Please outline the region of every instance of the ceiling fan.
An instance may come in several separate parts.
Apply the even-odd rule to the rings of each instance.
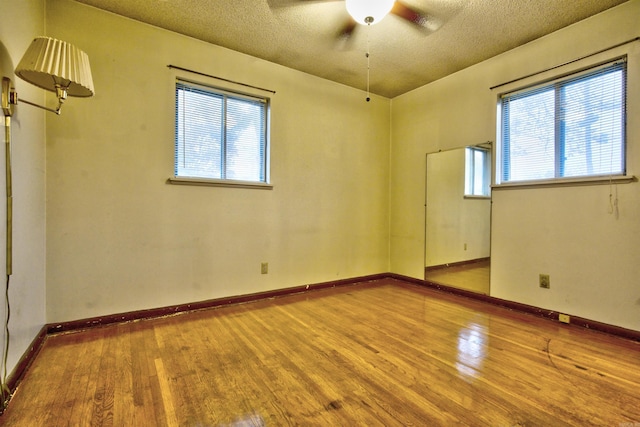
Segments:
[[[271,7],[278,7],[295,4],[313,3],[335,1],[345,1],[346,10],[349,15],[345,22],[341,27],[336,36],[339,40],[344,41],[349,39],[355,32],[359,24],[368,26],[373,25],[381,21],[386,15],[391,14],[411,24],[417,28],[432,32],[438,29],[442,25],[441,21],[434,16],[418,10],[410,6],[399,0],[283,0],[270,0],[269,2]]]
[[[391,14],[402,19],[418,28],[432,32],[438,29],[442,23],[439,20],[432,16],[417,10],[409,6],[400,0],[343,0],[349,16],[336,36],[341,45],[348,44],[357,27],[361,25],[369,27],[381,21],[386,15]],[[338,0],[268,0],[269,4],[272,8],[294,4],[315,3],[333,1]],[[367,35],[367,49],[365,55],[367,62],[367,77],[366,90],[367,92],[366,101],[370,102],[370,66],[369,39]]]

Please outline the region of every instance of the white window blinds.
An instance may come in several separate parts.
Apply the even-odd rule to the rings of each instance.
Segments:
[[[268,99],[231,93],[189,83],[178,81],[176,85],[175,150],[175,177],[181,177],[258,182],[267,182],[267,149]]]
[[[623,175],[625,171],[626,64],[625,60],[619,60],[545,84],[506,94],[501,97],[500,144],[501,161],[496,182],[528,181],[608,175]]]

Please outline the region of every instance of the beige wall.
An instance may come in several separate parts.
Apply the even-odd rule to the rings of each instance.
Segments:
[[[637,258],[640,253],[640,183],[617,185],[620,210],[619,217],[609,214],[609,189],[608,185],[535,189],[493,191],[491,295],[497,297],[580,316],[640,331],[640,265]],[[640,25],[640,1],[633,0],[625,4],[392,100],[391,215],[391,268],[393,272],[422,278],[424,179],[424,153],[495,140],[495,116],[498,91],[489,88],[541,69],[563,63],[638,36]],[[517,84],[525,84],[624,53],[628,53],[628,173],[640,175],[640,43],[636,42]],[[550,274],[551,288],[547,290],[538,287],[539,273]]]
[[[378,97],[366,104],[363,92],[66,0],[47,1],[47,31],[50,36],[67,40],[89,53],[97,95],[91,99],[70,99],[65,107],[64,120],[47,122],[47,317],[50,323],[354,277],[388,271],[388,196],[390,133],[390,100]],[[272,190],[262,190],[169,185],[165,182],[173,173],[174,72],[166,67],[168,63],[277,91],[272,97],[271,166]],[[260,262],[269,262],[269,275],[260,275]],[[208,83],[206,79],[184,73],[189,78]]]
[[[11,276],[9,298],[11,307],[10,330],[10,346],[7,366],[9,373],[27,349],[45,323],[45,122],[44,111],[25,104],[16,105],[11,123],[13,186],[13,272]],[[26,0],[22,1],[0,0],[1,19],[0,30],[0,75],[11,78],[20,98],[44,104],[44,91],[15,77],[13,70],[34,37],[44,33],[44,0]],[[1,200],[0,205],[0,274],[6,278],[5,248],[6,235],[5,160],[5,127],[2,123],[2,139],[0,185]],[[1,291],[0,318],[5,319],[5,292]],[[0,333],[3,342],[6,337],[3,327]]]
[[[421,278],[424,265],[424,199],[425,153],[495,140],[495,99],[491,86],[637,36],[640,1],[631,2],[390,101],[380,97],[364,104],[362,92],[282,67],[90,8],[67,0],[46,1],[40,0],[19,1],[0,0],[4,25],[0,26],[2,70],[12,70],[33,37],[44,33],[73,42],[90,53],[97,93],[93,99],[69,99],[60,118],[25,105],[19,106],[13,122],[14,202],[14,269],[11,292],[12,313],[10,370],[45,322],[55,322],[390,271]],[[492,295],[640,330],[640,296],[638,290],[640,239],[640,183],[618,185],[620,216],[608,215],[608,186],[494,191]],[[272,170],[273,190],[251,190],[167,185],[173,166],[173,72],[165,67],[171,63],[273,89]],[[625,47],[629,54],[629,173],[639,174],[639,43]],[[21,81],[14,82],[22,98],[45,101],[42,91]],[[543,272],[551,275],[551,290],[537,288],[537,275]],[[270,274],[260,276],[260,262],[270,262]],[[3,208],[0,220],[2,239],[6,234]]]

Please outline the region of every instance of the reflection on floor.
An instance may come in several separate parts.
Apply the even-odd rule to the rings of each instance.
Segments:
[[[450,286],[475,292],[488,295],[490,287],[490,260],[484,260],[482,261],[459,265],[425,270],[425,279],[429,281],[436,282],[443,285]]]

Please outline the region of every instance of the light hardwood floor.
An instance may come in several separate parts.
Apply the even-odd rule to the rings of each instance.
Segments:
[[[326,426],[436,426],[440,425],[499,426],[633,426],[640,422],[640,343],[562,324],[391,279],[376,281],[150,320],[126,323],[49,337],[0,420],[5,426],[277,426],[281,425]]]

